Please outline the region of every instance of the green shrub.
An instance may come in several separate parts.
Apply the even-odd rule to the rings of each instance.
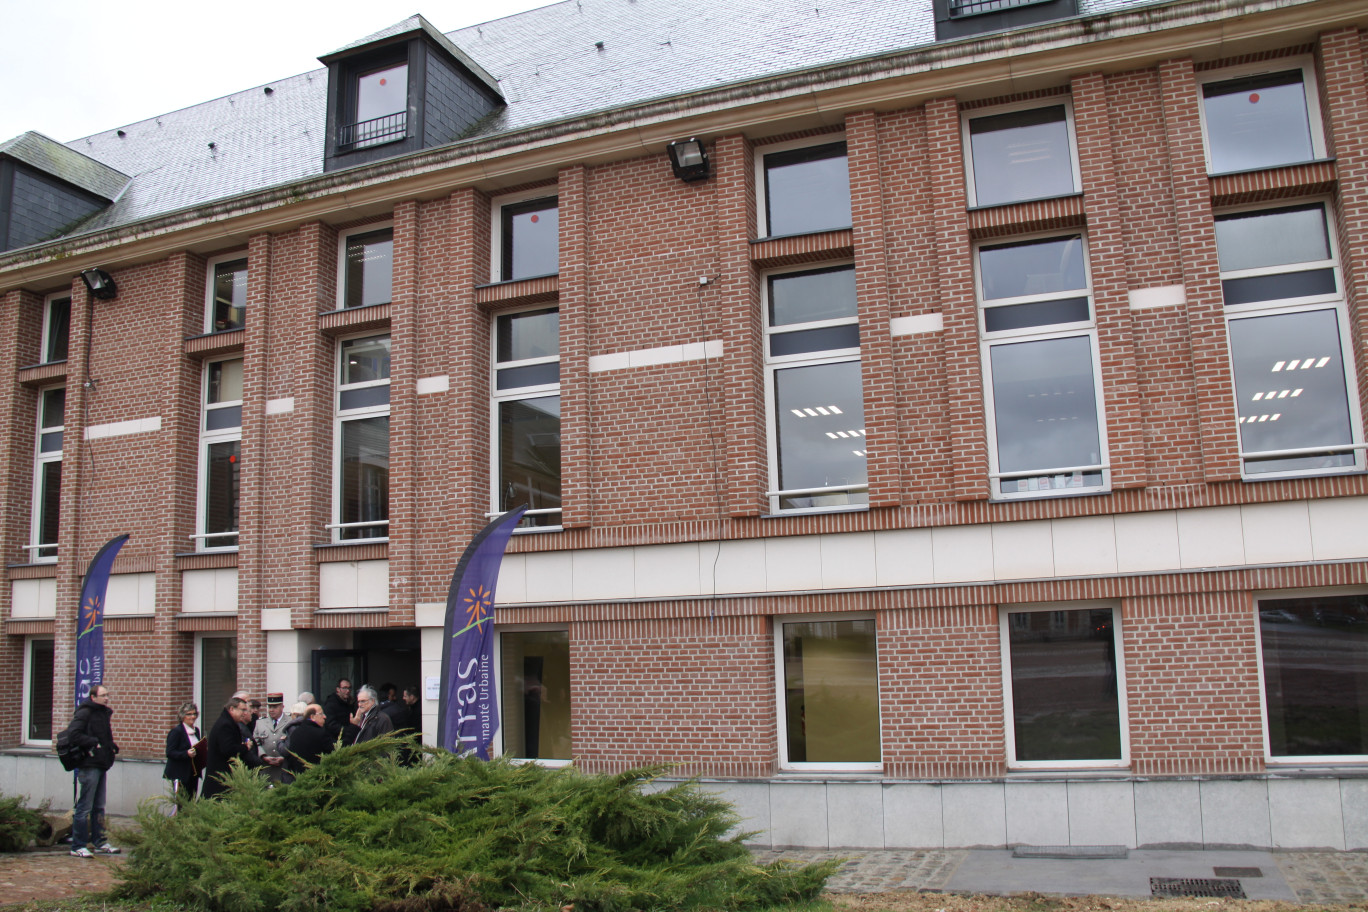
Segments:
[[[477,912],[499,908],[587,912],[642,910],[750,910],[816,896],[835,865],[756,865],[734,829],[738,819],[727,804],[689,784],[656,791],[642,790],[665,769],[645,768],[607,777],[504,761],[484,762],[429,750],[426,762],[408,768],[397,762],[402,740],[388,737],[331,753],[289,786],[268,790],[264,780],[244,768],[230,774],[232,789],[219,800],[195,802],[170,818],[151,802],[140,809],[131,860],[121,871],[121,896],[160,895],[193,908],[223,912],[312,912]]]
[[[0,852],[15,852],[28,848],[46,825],[45,816],[48,806],[46,801],[37,809],[31,809],[26,806],[27,796],[8,797],[0,794]]]

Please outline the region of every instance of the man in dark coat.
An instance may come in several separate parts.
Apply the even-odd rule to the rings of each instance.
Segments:
[[[286,764],[287,769],[296,775],[301,774],[307,766],[317,763],[320,757],[334,748],[335,740],[325,729],[325,717],[323,709],[317,704],[309,704],[306,709],[302,720],[292,728],[288,738]]]
[[[227,789],[220,777],[228,773],[231,760],[235,758],[251,768],[262,765],[249,739],[243,740],[240,726],[247,723],[251,716],[250,706],[246,700],[234,696],[228,703],[208,735],[207,742],[207,761],[201,795],[203,799],[215,798]]]
[[[349,679],[342,678],[338,681],[334,693],[326,698],[322,706],[326,718],[325,727],[334,739],[340,735],[344,744],[354,744],[358,730],[350,720],[357,706],[352,700],[352,685]]]
[[[418,692],[416,684],[404,689],[402,698],[381,705],[381,711],[390,717],[393,731],[410,734],[416,737],[421,735],[421,714],[418,708]],[[401,763],[412,766],[419,754],[406,745],[401,752]]]
[[[392,731],[394,727],[389,716],[380,710],[378,694],[373,687],[367,685],[362,687],[358,697],[358,709],[351,721],[358,731],[353,743],[362,743],[379,737]]]
[[[95,854],[117,854],[121,850],[109,843],[103,831],[107,773],[112,766],[119,749],[112,736],[110,697],[109,689],[101,683],[92,687],[88,697],[77,709],[70,724],[71,739],[75,745],[87,751],[88,755],[77,771],[79,794],[73,813],[70,855],[89,859]]]

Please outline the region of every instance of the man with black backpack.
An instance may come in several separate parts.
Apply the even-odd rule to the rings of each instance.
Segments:
[[[73,815],[70,855],[89,859],[96,854],[118,854],[121,850],[108,842],[103,830],[107,774],[119,749],[113,739],[111,723],[112,710],[109,706],[110,692],[102,683],[92,686],[89,696],[77,709],[68,728],[71,742],[77,747],[85,750],[88,754],[77,771],[79,793]]]

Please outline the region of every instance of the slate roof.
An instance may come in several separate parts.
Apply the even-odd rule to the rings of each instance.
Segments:
[[[508,106],[488,127],[495,132],[512,131],[669,96],[934,44],[932,0],[742,0],[730,3],[691,4],[673,0],[566,0],[548,6],[446,34],[453,43],[496,79]],[[68,147],[134,179],[115,203],[79,229],[83,232],[118,226],[189,207],[322,174],[328,71],[319,69],[261,86],[71,142]],[[1079,0],[1082,15],[1153,4],[1157,0]],[[375,34],[382,37],[415,28],[414,17]]]
[[[129,176],[76,151],[41,133],[30,131],[0,144],[0,157],[12,158],[106,200],[114,200],[130,182]]]

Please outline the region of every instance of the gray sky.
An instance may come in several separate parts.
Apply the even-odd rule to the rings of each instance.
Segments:
[[[356,0],[235,0],[213,3],[202,0],[0,0],[0,32],[6,39],[0,58],[0,85],[6,86],[0,106],[0,143],[30,129],[66,142],[320,67],[317,57],[419,12],[443,32],[550,4],[551,0],[415,0],[402,4]]]

